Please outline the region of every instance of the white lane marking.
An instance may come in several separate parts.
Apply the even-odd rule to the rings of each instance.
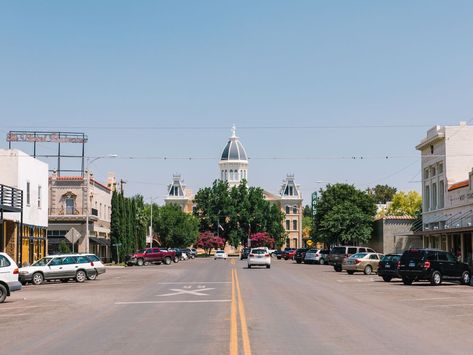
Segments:
[[[194,290],[175,289],[171,289],[169,290],[174,292],[160,295],[157,296],[165,296],[163,297],[179,295],[183,294],[187,294],[197,296],[208,296],[208,294],[202,293],[204,291],[213,290],[216,288],[202,288],[204,289]]]
[[[143,304],[163,304],[184,303],[222,303],[231,302],[231,300],[227,299],[223,299],[221,300],[191,300],[171,301],[146,301],[126,302],[115,302],[115,305],[124,305]]]
[[[188,285],[191,284],[221,284],[219,283],[226,284],[230,284],[231,282],[214,281],[212,282],[161,282],[157,284],[165,285],[182,284]]]
[[[445,304],[440,305],[436,305],[426,306],[426,308],[436,308],[440,307],[445,308],[452,307],[469,306],[473,306],[473,303],[465,303],[463,304],[449,304],[443,305]]]
[[[402,299],[399,301],[423,301],[438,300],[442,300],[454,298],[456,297],[438,297],[436,298],[426,298],[408,299]]]
[[[30,315],[27,313],[18,313],[18,314],[2,315],[0,315],[0,317],[10,317],[23,316]]]

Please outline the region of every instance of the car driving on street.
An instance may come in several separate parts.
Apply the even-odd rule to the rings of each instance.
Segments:
[[[225,261],[228,257],[228,255],[222,250],[217,250],[214,255],[214,260],[221,259],[225,259]]]
[[[266,268],[270,268],[271,266],[271,257],[267,248],[261,247],[257,247],[259,248],[252,248],[250,251],[248,258],[248,268],[251,268],[253,266],[266,266]]]

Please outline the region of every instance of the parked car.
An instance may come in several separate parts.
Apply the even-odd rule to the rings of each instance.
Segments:
[[[400,260],[401,254],[388,254],[383,256],[378,265],[378,270],[377,272],[378,276],[382,277],[385,282],[390,282],[394,278],[402,278],[399,274],[399,270]]]
[[[171,250],[167,250],[159,248],[146,248],[137,251],[133,254],[127,256],[125,259],[126,264],[130,266],[135,265],[142,266],[146,263],[155,263],[159,264],[163,263],[169,265],[177,257],[175,251]]]
[[[240,255],[240,260],[247,259],[250,252],[251,248],[246,247],[242,249]]]
[[[19,280],[19,270],[17,265],[13,259],[6,253],[0,252],[0,303],[3,303],[6,299],[6,297],[10,296],[12,292],[16,291],[21,290],[22,286]]]
[[[296,248],[285,248],[281,256],[284,260],[293,259],[294,256],[296,252]]]
[[[409,285],[416,281],[424,280],[429,281],[433,285],[440,285],[444,279],[454,279],[459,280],[463,284],[469,284],[471,276],[468,264],[458,261],[454,255],[445,251],[433,249],[411,249],[404,252],[400,259],[399,273],[405,285]]]
[[[252,248],[250,251],[248,258],[248,268],[251,268],[253,266],[266,266],[266,268],[270,268],[271,266],[271,257],[269,252],[267,248],[261,247],[257,247],[259,248]]]
[[[305,255],[304,262],[305,263],[310,264],[317,263],[321,265],[322,265],[326,264],[329,251],[328,250],[314,249],[308,249]]]
[[[30,282],[36,285],[40,285],[46,280],[61,280],[62,282],[66,282],[70,279],[74,279],[78,282],[83,283],[88,277],[90,278],[96,276],[96,271],[90,260],[85,255],[56,255],[45,257],[37,261],[30,266],[19,268],[19,281],[23,284]]]
[[[272,255],[277,257],[277,259],[281,259],[282,257],[283,251],[279,250],[277,250],[273,253],[274,254]]]
[[[331,249],[327,259],[328,263],[333,266],[335,271],[340,272],[342,271],[342,265],[345,259],[356,253],[364,252],[373,253],[377,253],[373,249],[365,247],[351,246],[336,246]]]
[[[305,248],[300,248],[298,249],[297,249],[294,255],[294,260],[299,264],[303,262],[307,251],[309,249]]]
[[[342,270],[346,270],[348,274],[352,275],[356,272],[362,272],[366,275],[370,275],[373,272],[377,272],[379,262],[383,256],[383,254],[375,253],[368,253],[364,252],[354,254],[348,258],[345,259],[342,265]]]
[[[214,260],[221,259],[225,259],[225,261],[228,257],[228,255],[222,250],[217,250],[214,255]]]
[[[194,248],[194,252],[191,248],[184,248],[186,249],[181,249],[183,253],[185,253],[188,257],[190,259],[194,259],[196,255],[196,251]]]

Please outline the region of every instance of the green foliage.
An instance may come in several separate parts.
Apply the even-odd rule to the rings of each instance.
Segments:
[[[112,195],[111,235],[111,244],[122,244],[118,247],[118,251],[120,260],[124,260],[125,255],[131,253],[137,249],[144,247],[147,227],[147,219],[144,214],[144,208],[143,197],[138,195],[130,198],[124,197],[122,193],[114,191]],[[112,246],[112,259],[116,262],[118,258],[116,246]]]
[[[404,215],[415,217],[419,216],[421,212],[422,200],[420,194],[415,191],[406,192],[399,192],[395,194],[390,205],[387,210],[386,214],[394,216],[406,216]]]
[[[317,211],[314,222],[317,239],[330,245],[341,244],[339,243],[354,244],[367,242],[371,236],[373,218],[376,212],[376,207],[372,198],[368,193],[356,189],[353,185],[345,184],[328,184],[326,189],[321,191],[317,206]]]
[[[393,197],[397,191],[396,187],[391,187],[387,185],[381,185],[377,184],[374,188],[369,188],[367,189],[367,193],[371,196],[376,204],[385,204],[388,202],[392,201]]]
[[[61,240],[58,247],[59,252],[63,254],[70,253],[70,249],[68,243],[67,244],[66,240]]]
[[[312,216],[304,216],[302,220],[302,233],[303,237],[309,237],[313,235],[314,220]]]
[[[238,186],[233,187],[230,189],[227,182],[216,180],[211,187],[200,189],[197,193],[194,200],[196,207],[194,212],[195,216],[199,218],[200,224],[200,231],[212,231],[223,238],[227,242],[234,246],[247,243],[248,236],[257,232],[268,232],[275,240],[277,244],[281,245],[285,232],[282,223],[284,216],[279,207],[267,201],[264,197],[263,189],[254,187],[247,188],[245,180]]]
[[[303,211],[303,217],[308,217],[312,218],[313,217],[312,213],[312,209],[309,205],[305,205]]]
[[[159,207],[159,211],[157,225],[157,230],[162,247],[188,247],[192,245],[196,242],[199,235],[199,220],[194,216],[183,212],[179,205],[172,204]]]

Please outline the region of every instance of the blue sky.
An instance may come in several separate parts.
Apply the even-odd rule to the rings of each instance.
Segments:
[[[419,190],[420,160],[415,146],[425,135],[427,129],[436,124],[454,124],[472,119],[473,67],[471,39],[473,32],[472,1],[237,1],[104,1],[1,1],[0,7],[0,134],[17,129],[57,129],[85,132],[89,136],[86,155],[118,154],[121,158],[94,162],[93,171],[102,180],[110,169],[127,182],[127,194],[140,193],[147,197],[164,195],[173,173],[180,173],[194,192],[219,176],[217,162],[234,123],[250,158],[249,183],[276,193],[286,173],[294,173],[302,188],[306,204],[311,192],[323,186],[315,181],[350,182],[363,189],[378,184],[389,184],[401,190]],[[0,148],[8,146],[3,137]],[[159,129],[165,126],[180,129]],[[164,156],[169,159],[148,159]]]

